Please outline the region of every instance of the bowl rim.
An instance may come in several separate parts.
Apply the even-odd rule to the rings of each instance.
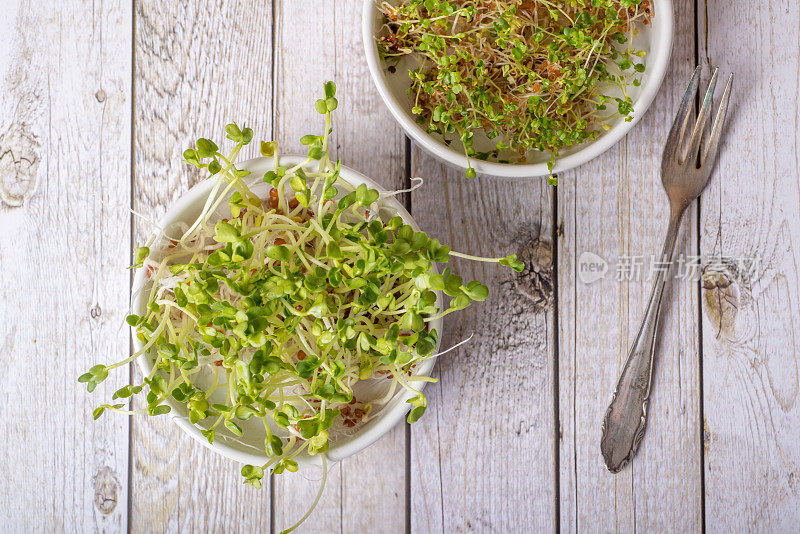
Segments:
[[[654,0],[658,20],[663,29],[648,55],[654,58],[649,70],[647,81],[643,84],[639,95],[635,101],[631,122],[620,121],[594,141],[572,153],[556,159],[552,174],[558,174],[579,166],[593,159],[616,144],[635,126],[650,107],[663,81],[669,64],[674,36],[674,21],[672,0]],[[378,57],[377,44],[374,38],[376,17],[375,10],[379,0],[363,0],[362,15],[362,36],[368,68],[382,100],[408,136],[429,153],[458,168],[468,169],[468,161],[465,155],[449,147],[429,134],[412,119],[401,104],[393,97]],[[473,158],[468,160],[477,173],[503,177],[519,178],[551,175],[546,163],[519,164],[490,162]]]
[[[355,454],[377,441],[403,419],[412,406],[406,401],[414,396],[403,388],[381,409],[379,414],[353,435],[332,444],[325,455],[328,462],[335,462]],[[269,459],[265,452],[260,454],[245,451],[218,440],[210,444],[197,426],[190,423],[184,405],[169,397],[165,401],[171,408],[170,419],[192,438],[204,446],[237,462],[258,465],[266,463]],[[164,228],[182,219],[187,211],[205,201],[216,180],[213,176],[194,185],[173,202],[157,223],[157,228]],[[131,313],[138,313],[146,303],[146,291],[139,291],[146,284],[146,269],[142,267],[136,270],[131,287]],[[343,165],[340,174],[341,179],[356,186],[362,183],[381,192],[388,191],[361,173]],[[393,210],[417,231],[421,230],[415,220],[393,195],[377,201]],[[274,168],[274,158],[258,157],[238,163],[240,168],[251,170],[255,175]],[[145,376],[153,370],[153,362],[148,352],[135,359],[138,367]],[[322,465],[321,455],[310,456],[304,451],[294,458],[301,465]],[[421,361],[417,374],[429,376],[437,358],[431,357]],[[434,354],[439,352],[443,335],[443,321],[441,317],[432,321],[431,326],[439,333]],[[278,158],[282,164],[294,165],[307,161],[307,156],[285,155]],[[130,328],[134,351],[140,350],[143,344],[136,336],[135,328]],[[441,291],[436,291],[438,308],[443,310],[443,299]],[[423,390],[427,382],[419,382],[418,390]]]

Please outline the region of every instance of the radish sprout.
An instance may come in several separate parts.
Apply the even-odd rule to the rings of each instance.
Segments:
[[[234,148],[225,156],[215,142],[202,138],[183,154],[187,163],[210,173],[216,181],[199,217],[175,240],[161,232],[135,251],[135,267],[147,269],[146,307],[126,318],[143,346],[127,358],[112,365],[96,365],[78,378],[90,392],[108,376],[108,372],[141,356],[153,359],[153,370],[140,384],[123,386],[113,394],[112,403],[99,406],[94,412],[95,420],[107,410],[156,416],[172,411],[167,399],[184,405],[190,422],[213,444],[219,432],[239,437],[256,421],[265,434],[264,451],[269,460],[261,465],[246,465],[240,470],[245,482],[260,489],[265,472],[297,471],[299,454],[324,456],[332,440],[356,431],[401,390],[412,393],[407,421],[413,424],[426,410],[426,397],[411,384],[433,380],[414,373],[419,363],[432,356],[440,333],[428,326],[431,320],[487,298],[488,288],[478,281],[465,282],[447,268],[438,275],[433,263],[449,263],[451,249],[405,223],[399,216],[381,220],[380,192],[363,184],[355,187],[340,178],[341,161],[332,162],[328,149],[332,112],[337,106],[334,83],[328,81],[314,107],[325,119],[324,134],[302,136],[309,155],[301,165],[283,166],[275,142],[260,142],[261,155],[274,158],[274,167],[260,177],[235,166],[238,153],[253,140],[253,130],[231,123],[224,129]],[[384,398],[357,398],[357,383],[376,380],[387,385]],[[124,410],[126,399],[144,392],[147,406],[140,410]],[[501,263],[519,271],[523,267],[515,255],[493,259],[464,257]],[[437,308],[437,289],[452,297],[446,311]],[[262,180],[272,187],[264,200],[251,189]],[[222,218],[216,210],[226,206],[228,216]]]

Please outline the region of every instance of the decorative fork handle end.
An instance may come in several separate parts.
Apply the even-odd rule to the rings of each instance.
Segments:
[[[617,473],[627,465],[636,452],[645,430],[655,348],[656,335],[661,307],[661,299],[665,281],[662,272],[655,283],[642,324],[619,379],[602,424],[601,451],[607,468],[613,473]]]
[[[645,430],[657,333],[663,292],[666,282],[666,272],[662,270],[657,275],[640,329],[632,346],[603,421],[601,443],[601,452],[607,468],[613,473],[617,473],[627,465],[636,452]],[[678,230],[682,214],[682,210],[671,217],[661,258],[668,262],[672,259]]]
[[[636,452],[645,432],[647,399],[643,401],[641,407],[641,416],[636,425],[636,419],[618,409],[616,403],[616,390],[604,418],[602,427],[601,452],[607,469],[612,473],[617,473],[626,467]]]

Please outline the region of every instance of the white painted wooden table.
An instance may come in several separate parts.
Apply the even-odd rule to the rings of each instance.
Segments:
[[[196,445],[165,419],[91,418],[91,408],[132,377],[119,372],[90,397],[74,379],[94,363],[116,361],[129,353],[126,315],[131,247],[147,231],[126,208],[156,217],[199,177],[181,164],[181,152],[197,135],[219,136],[226,121],[247,121],[258,134],[299,150],[298,137],[321,126],[312,106],[324,80],[337,80],[341,99],[334,132],[338,158],[392,188],[419,174],[427,184],[404,200],[422,226],[458,250],[498,255],[540,240],[552,245],[556,269],[535,280],[554,283],[554,299],[542,311],[502,269],[460,262],[461,271],[490,281],[491,299],[447,320],[445,345],[475,334],[472,341],[439,361],[426,416],[415,426],[399,426],[368,450],[333,467],[324,499],[302,532],[754,531],[797,532],[800,527],[800,297],[800,186],[798,180],[800,13],[796,1],[675,0],[676,32],[671,68],[652,109],[626,139],[600,158],[560,177],[557,190],[540,179],[514,180],[480,177],[471,181],[421,152],[403,136],[380,101],[364,66],[359,28],[360,1],[47,1],[2,0],[0,42],[0,381],[0,531],[188,531],[275,532],[301,515],[317,487],[301,475],[276,476],[260,492],[241,483],[238,466]],[[604,469],[599,452],[599,424],[651,286],[646,279],[618,281],[612,269],[620,258],[657,252],[665,230],[667,208],[658,173],[660,152],[681,91],[698,61],[707,79],[712,66],[736,73],[733,107],[714,179],[689,217],[678,247],[686,255],[762,258],[762,269],[752,280],[725,273],[732,285],[723,291],[702,288],[700,281],[674,280],[668,294],[647,434],[633,465],[614,477]],[[588,285],[578,277],[581,255],[588,250],[612,264],[608,276]]]

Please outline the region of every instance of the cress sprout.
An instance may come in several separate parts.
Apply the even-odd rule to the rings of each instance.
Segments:
[[[442,135],[448,144],[455,138],[463,143],[467,158],[490,159],[504,163],[525,162],[528,150],[550,151],[548,166],[551,172],[561,150],[596,138],[614,116],[631,120],[632,102],[627,90],[630,85],[638,86],[644,67],[640,60],[645,52],[631,48],[630,41],[642,24],[649,24],[653,9],[649,0],[573,0],[569,2],[542,0],[402,0],[398,2],[384,2],[379,6],[386,20],[377,38],[380,57],[391,64],[404,57],[412,57],[409,94],[413,103],[412,112],[428,132]],[[473,145],[475,130],[482,130],[494,144],[494,148],[480,153]],[[466,177],[476,176],[470,164]]]
[[[466,282],[447,267],[439,275],[433,264],[447,264],[452,256],[497,262],[521,271],[522,265],[514,255],[502,258],[479,258],[457,253],[404,222],[399,216],[381,218],[382,193],[363,184],[355,187],[340,178],[341,162],[330,160],[331,112],[337,108],[334,83],[328,82],[315,106],[326,122],[322,135],[304,135],[300,142],[309,148],[306,160],[296,165],[281,164],[276,142],[260,142],[261,155],[274,158],[274,167],[260,177],[236,166],[237,155],[253,138],[253,130],[230,123],[224,129],[234,148],[225,154],[215,142],[201,138],[183,154],[185,162],[209,173],[216,180],[199,217],[174,237],[167,228],[135,251],[134,264],[147,270],[146,307],[126,320],[143,346],[129,357],[112,365],[96,365],[78,378],[90,392],[114,370],[142,356],[153,358],[153,369],[141,384],[123,386],[112,395],[112,403],[100,405],[94,412],[95,419],[107,411],[157,416],[171,411],[167,398],[184,405],[189,419],[212,444],[222,428],[228,435],[243,436],[247,421],[258,421],[266,435],[263,448],[269,458],[263,465],[246,465],[240,470],[245,482],[259,488],[265,472],[297,471],[299,454],[324,455],[333,439],[356,431],[402,389],[412,394],[407,422],[414,423],[425,412],[426,398],[414,384],[434,380],[414,373],[419,363],[433,356],[439,333],[427,326],[434,320],[488,297],[488,288],[478,281]],[[357,398],[354,385],[366,380],[380,380],[388,384],[382,398]],[[125,401],[144,392],[147,407],[136,410],[125,409]],[[435,290],[451,296],[449,307],[439,310]],[[269,185],[266,199],[252,191],[261,180]],[[227,204],[228,217],[216,215]]]

